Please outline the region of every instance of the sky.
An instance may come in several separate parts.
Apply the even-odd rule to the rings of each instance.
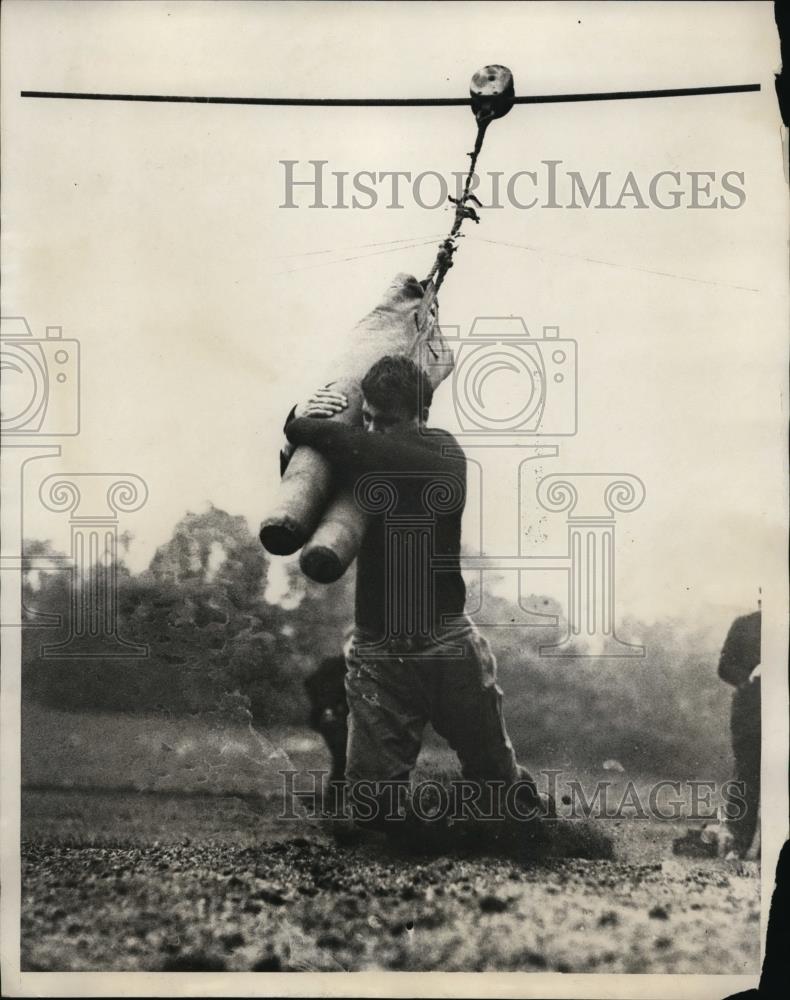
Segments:
[[[616,193],[631,170],[643,196],[659,171],[680,171],[685,203],[678,208],[567,208],[483,208],[460,248],[441,295],[441,322],[467,335],[476,316],[522,317],[536,342],[547,325],[578,345],[578,433],[544,440],[558,451],[527,466],[521,543],[524,554],[562,554],[565,544],[565,515],[540,512],[533,493],[538,477],[555,473],[627,473],[646,487],[642,507],[617,519],[617,612],[651,620],[665,615],[723,626],[735,612],[754,608],[758,588],[781,587],[786,515],[786,204],[780,126],[772,85],[779,57],[771,4],[496,4],[391,4],[10,3],[3,4],[3,315],[25,316],[37,338],[52,324],[81,343],[81,434],[61,440],[62,456],[31,464],[24,495],[24,532],[68,548],[68,518],[42,510],[36,494],[42,477],[53,472],[134,472],[149,486],[148,503],[119,524],[133,535],[127,559],[134,570],[143,568],[186,510],[203,510],[209,502],[258,524],[276,499],[282,422],[292,403],[320,384],[354,328],[399,270],[424,277],[451,218],[445,207],[422,208],[404,185],[403,208],[390,208],[386,183],[372,208],[311,209],[303,188],[285,209],[285,159],[305,178],[310,160],[324,160],[331,171],[462,172],[475,135],[472,114],[460,108],[280,108],[21,99],[20,89],[201,95],[312,97],[462,97],[476,68],[495,61],[511,67],[519,95],[762,83],[761,93],[639,101],[518,106],[488,130],[479,171],[535,171],[543,197],[547,160],[557,161],[566,202],[569,170],[591,182],[605,170]],[[464,533],[494,552],[514,522],[514,450],[489,448],[483,498],[471,496]],[[742,174],[743,204],[736,208],[689,208],[690,171],[714,173],[713,195],[727,172]],[[438,390],[432,422],[455,429],[450,384]],[[528,200],[530,180],[521,178],[516,196]],[[425,180],[423,202],[435,201],[435,189]],[[518,391],[504,380],[503,398]]]

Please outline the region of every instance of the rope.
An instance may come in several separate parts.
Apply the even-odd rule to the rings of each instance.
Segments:
[[[450,232],[440,245],[434,262],[425,280],[425,294],[415,317],[417,329],[411,348],[413,354],[427,327],[428,318],[446,274],[453,265],[453,256],[458,249],[457,241],[464,219],[471,219],[477,223],[480,221],[476,211],[468,202],[473,202],[480,207],[480,202],[470,190],[472,180],[488,126],[494,118],[493,111],[486,114],[480,113],[476,115],[478,127],[473,151],[469,154],[470,162],[461,196],[457,200],[450,195],[450,200],[455,206],[454,220]]]

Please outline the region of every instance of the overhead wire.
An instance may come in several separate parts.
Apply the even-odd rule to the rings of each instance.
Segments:
[[[374,251],[370,253],[338,258],[334,260],[324,261],[313,264],[309,264],[303,267],[298,267],[278,272],[274,272],[273,276],[279,276],[296,273],[302,271],[365,259],[375,256],[386,254],[402,250],[416,249],[425,246],[433,245],[435,239],[431,238],[415,244],[409,244],[402,246],[396,246],[381,250]]]
[[[307,250],[291,254],[279,255],[268,259],[273,260],[281,260],[290,259],[298,257],[340,252],[393,245],[399,243],[411,243],[420,240],[431,240],[440,238],[444,234],[440,233],[434,234],[427,234],[387,241],[381,241],[356,245],[329,248],[318,250]]]
[[[691,276],[607,260],[545,248],[525,245],[482,237],[468,236],[468,240],[506,247],[539,254],[549,254],[606,266],[637,271],[650,274],[698,283],[723,286],[754,292],[759,292],[760,288],[738,285],[733,283],[700,278]]]

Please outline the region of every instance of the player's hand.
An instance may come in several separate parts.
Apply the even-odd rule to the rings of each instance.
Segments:
[[[295,417],[327,418],[343,411],[348,407],[348,400],[345,394],[337,390],[329,388],[322,388],[313,393],[306,401],[297,405],[295,413]]]

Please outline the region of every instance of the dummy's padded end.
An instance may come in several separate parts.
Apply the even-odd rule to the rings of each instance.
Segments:
[[[327,546],[317,545],[311,546],[303,552],[300,558],[300,566],[305,575],[314,581],[320,583],[331,583],[341,579],[346,567],[335,552]]]
[[[284,556],[293,554],[301,548],[304,543],[305,539],[297,524],[290,519],[280,517],[276,519],[264,521],[260,529],[259,538],[263,546],[269,554]]]

